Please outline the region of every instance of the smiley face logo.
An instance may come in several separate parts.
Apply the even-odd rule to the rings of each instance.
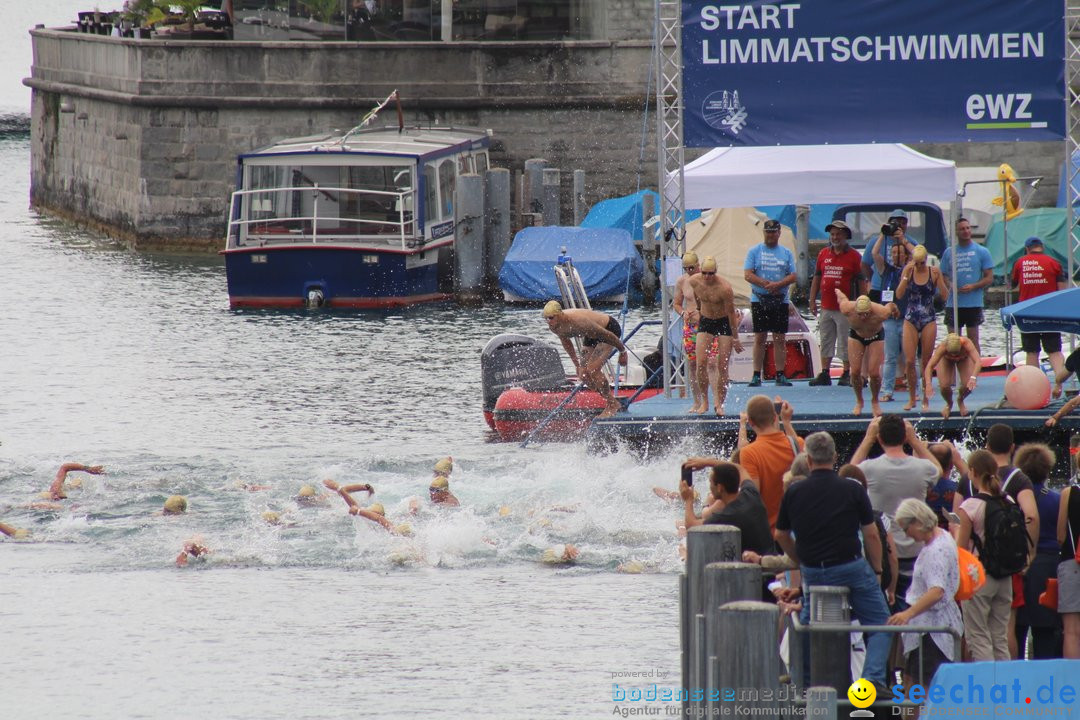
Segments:
[[[876,700],[876,689],[874,685],[864,678],[861,678],[850,685],[847,695],[849,700],[853,706],[860,709],[868,707]]]

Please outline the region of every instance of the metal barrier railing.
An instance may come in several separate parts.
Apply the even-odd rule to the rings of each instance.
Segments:
[[[260,245],[280,239],[291,243],[308,242],[313,244],[331,239],[335,242],[354,240],[396,239],[404,251],[417,234],[417,222],[414,216],[414,191],[382,191],[312,185],[314,186],[266,188],[235,191],[231,196],[228,228],[227,247],[244,247],[250,245]],[[304,207],[303,197],[297,197],[286,203],[281,193],[298,196],[311,192],[310,213],[281,214],[286,207],[293,210]],[[320,202],[331,209],[320,214]],[[366,201],[372,207],[366,210],[361,209]]]

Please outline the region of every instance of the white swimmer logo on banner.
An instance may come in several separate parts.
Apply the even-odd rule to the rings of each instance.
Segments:
[[[736,136],[747,123],[748,114],[745,107],[740,103],[738,91],[721,90],[711,93],[703,102],[702,115],[706,123],[713,128],[730,132]]]

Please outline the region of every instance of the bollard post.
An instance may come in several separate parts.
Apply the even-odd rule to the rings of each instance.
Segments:
[[[687,592],[684,600],[690,629],[689,644],[689,664],[685,687],[691,692],[696,688],[702,688],[701,681],[705,672],[705,647],[694,631],[698,626],[698,618],[701,617],[702,629],[701,639],[704,640],[705,566],[715,562],[733,562],[741,558],[741,533],[737,527],[726,525],[699,525],[689,529],[687,536]],[[701,714],[704,702],[689,702],[689,712]]]
[[[525,160],[523,180],[523,203],[520,209],[520,213],[543,213],[543,171],[547,164],[546,160],[538,158]]]
[[[458,177],[454,201],[456,235],[454,245],[454,285],[458,303],[473,303],[482,301],[484,279],[484,216],[483,201],[484,195],[482,178],[475,174],[466,174]]]
[[[759,601],[762,597],[762,571],[760,565],[738,562],[718,562],[705,565],[705,598],[703,608],[705,619],[705,629],[704,666],[707,670],[702,686],[706,691],[708,717],[718,717],[721,711],[719,701],[708,701],[708,692],[721,687],[718,676],[720,666],[725,662],[731,662],[735,659],[719,643],[720,623],[719,608],[729,602],[742,601]]]
[[[542,173],[543,192],[542,197],[544,225],[549,226],[557,226],[561,224],[561,204],[560,200],[561,184],[561,171],[556,168],[545,168]]]
[[[806,695],[806,710],[804,717],[819,720],[837,720],[837,690],[831,687],[810,687]]]
[[[809,634],[810,656],[810,686],[831,686],[839,692],[846,692],[851,683],[850,659],[851,645],[850,633],[811,633]],[[809,586],[810,615],[809,622],[811,628],[816,624],[850,624],[850,607],[848,599],[849,588],[842,586]]]
[[[496,294],[499,288],[498,275],[512,242],[512,235],[510,229],[510,197],[511,191],[510,171],[503,168],[487,170],[485,178],[484,216],[485,262],[485,284],[489,293]]]
[[[585,171],[577,169],[573,171],[573,198],[574,226],[579,226],[584,218],[586,213],[584,193],[585,193]]]
[[[689,602],[688,579],[686,573],[680,573],[679,578],[678,590],[679,608],[680,663],[681,671],[681,688],[689,688],[689,667],[690,651],[689,630],[690,626],[689,619]],[[684,698],[681,703],[683,717],[688,715],[688,700]]]
[[[721,710],[723,716],[747,715],[757,717],[779,717],[779,677],[778,632],[779,610],[775,604],[758,601],[735,601],[721,606],[717,612],[718,626],[717,647],[728,654],[719,664],[718,687],[733,689],[735,694],[731,712],[725,713]]]

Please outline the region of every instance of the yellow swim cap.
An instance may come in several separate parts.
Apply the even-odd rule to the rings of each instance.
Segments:
[[[429,489],[434,490],[448,490],[448,479],[444,476],[436,476],[431,482]]]
[[[924,261],[927,257],[927,250],[925,245],[920,244],[915,247],[912,253],[912,257],[913,261],[918,262]]]
[[[855,308],[856,312],[862,313],[869,312],[871,308],[871,299],[866,295],[861,295],[856,299]]]
[[[29,535],[29,530],[21,528],[17,528],[14,532],[14,539],[26,539]]]
[[[686,252],[682,257],[682,264],[684,268],[688,268],[697,265],[699,261],[698,257],[695,252]]]
[[[272,511],[267,511],[262,514],[262,519],[266,522],[271,525],[279,525],[281,521],[279,513]]]
[[[645,568],[644,564],[637,560],[631,561],[622,564],[617,567],[618,572],[629,574],[641,574]]]
[[[541,561],[546,564],[557,564],[565,562],[566,545],[558,545],[545,549],[542,555]]]
[[[172,495],[164,503],[163,509],[166,514],[180,514],[186,512],[188,504],[186,498],[180,495]]]
[[[310,498],[316,496],[316,491],[314,487],[310,485],[305,485],[300,488],[298,493],[298,497],[306,498]]]
[[[702,272],[716,272],[717,268],[717,264],[715,260],[712,256],[707,256],[702,262],[700,268]]]
[[[79,488],[82,486],[83,482],[82,478],[79,477],[67,478],[65,482],[66,487],[71,488]]]
[[[500,506],[498,513],[500,517],[506,517],[510,515],[512,511],[509,506]]]
[[[945,349],[947,353],[956,354],[960,352],[962,348],[962,342],[960,336],[955,333],[949,333],[945,340]]]
[[[382,503],[374,503],[366,509],[371,512],[385,517],[385,509]]]
[[[543,311],[543,318],[552,318],[559,314],[563,311],[562,305],[558,301],[552,300],[545,305]]]
[[[440,475],[448,475],[452,473],[453,469],[453,462],[451,457],[446,457],[437,461],[434,466],[434,472]]]
[[[413,535],[413,531],[411,526],[407,523],[403,523],[395,526],[395,532],[399,535],[409,537]]]

